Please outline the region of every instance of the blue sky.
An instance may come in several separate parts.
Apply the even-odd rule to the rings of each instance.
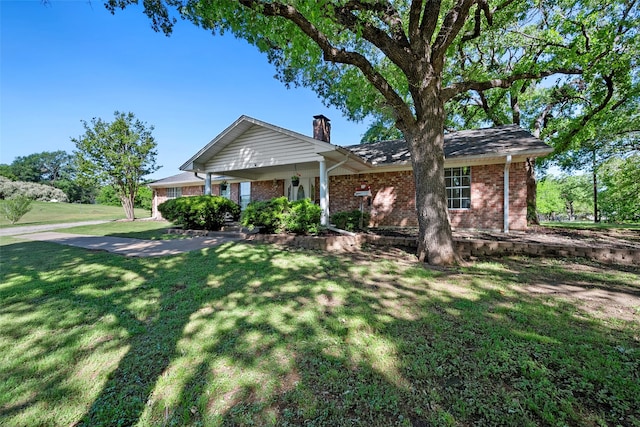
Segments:
[[[149,177],[158,178],[179,173],[178,167],[240,116],[244,114],[308,135],[312,134],[312,115],[323,114],[332,120],[332,143],[340,145],[357,144],[368,124],[348,122],[337,109],[325,107],[313,92],[304,88],[287,89],[273,77],[275,70],[253,46],[229,36],[215,36],[184,21],[179,22],[170,38],[153,31],[141,8],[131,8],[111,15],[100,0],[53,1],[46,7],[38,0],[0,1],[0,163],[10,163],[17,157],[45,151],[63,150],[71,153],[75,147],[69,138],[83,135],[82,121],[97,117],[112,120],[114,111],[133,112],[139,119],[155,127],[153,134],[158,145],[158,164],[164,167]]]

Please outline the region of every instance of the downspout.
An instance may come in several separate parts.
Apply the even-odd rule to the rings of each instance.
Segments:
[[[509,230],[509,172],[510,166],[512,159],[511,155],[507,155],[505,159],[504,180],[504,202],[503,213],[504,217],[503,221],[504,227],[503,232],[508,234]]]
[[[328,192],[328,184],[326,166],[326,162],[324,158],[319,161],[320,185],[320,198],[321,220],[321,226],[328,226],[328,202],[327,198]]]
[[[331,167],[327,169],[326,164],[324,159],[320,161],[320,205],[322,214],[321,219],[321,226],[329,226],[329,219],[330,215],[329,208],[329,183],[328,176],[331,171],[337,168],[346,163],[349,159],[349,155],[347,154],[344,160]]]
[[[211,178],[212,174],[210,173],[206,173],[205,184],[205,192],[204,190],[205,195],[210,195],[212,194],[211,183]]]

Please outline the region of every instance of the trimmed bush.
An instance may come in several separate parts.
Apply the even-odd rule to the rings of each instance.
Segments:
[[[67,195],[61,190],[51,186],[29,182],[17,181],[12,181],[7,178],[0,176],[0,199],[8,199],[17,196],[24,196],[32,200],[41,201],[50,201],[67,202],[68,200]]]
[[[252,229],[258,227],[261,233],[271,233],[284,231],[283,219],[289,206],[289,203],[286,197],[279,197],[264,201],[255,201],[248,204],[241,216],[241,224],[245,227]]]
[[[280,197],[265,201],[255,201],[250,203],[242,214],[241,221],[242,225],[251,229],[258,227],[261,233],[271,233],[290,232],[298,234],[317,234],[320,228],[320,222],[321,212],[320,207],[312,203],[309,199],[305,199],[289,203],[286,197]]]
[[[362,212],[362,213],[358,210],[354,210],[352,211],[346,211],[338,212],[332,215],[331,216],[331,223],[335,225],[337,228],[349,231],[359,231],[367,228],[370,220],[370,214],[367,212]],[[362,215],[362,222],[363,226],[364,227],[360,228],[360,219]]]
[[[298,234],[318,234],[320,227],[321,210],[319,206],[314,204],[308,199],[303,199],[291,203],[288,210],[285,215],[284,220],[285,229],[290,232]]]
[[[240,206],[234,202],[226,198],[219,196],[200,196],[182,197],[169,200],[159,205],[158,209],[164,218],[186,229],[201,229],[214,231],[219,230],[223,226],[228,215],[237,220],[240,214]]]
[[[5,200],[1,205],[2,209],[2,213],[5,218],[12,224],[16,223],[27,213],[31,210],[32,199],[22,195],[17,195]]]

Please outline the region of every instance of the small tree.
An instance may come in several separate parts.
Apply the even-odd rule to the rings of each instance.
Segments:
[[[4,201],[2,204],[2,213],[5,218],[12,224],[16,223],[27,213],[31,210],[32,199],[22,195],[18,195]]]
[[[133,113],[122,113],[115,111],[115,121],[108,123],[99,118],[93,118],[90,123],[82,121],[85,130],[85,134],[77,138],[71,138],[77,148],[76,155],[80,174],[87,180],[96,180],[104,185],[111,185],[115,189],[124,209],[127,219],[134,220],[134,211],[135,199],[142,182],[143,177],[157,170],[156,161],[156,143],[151,134],[154,126],[149,126],[137,119]]]
[[[565,207],[565,204],[562,198],[562,188],[560,183],[555,179],[551,177],[548,177],[538,182],[537,197],[537,210],[540,215],[544,215],[547,220],[554,220],[557,214],[564,211]]]

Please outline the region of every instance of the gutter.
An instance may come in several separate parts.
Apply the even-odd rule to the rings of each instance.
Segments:
[[[504,194],[503,221],[504,227],[503,232],[508,234],[509,230],[509,172],[510,166],[512,159],[512,155],[507,155],[505,159],[504,180]]]

